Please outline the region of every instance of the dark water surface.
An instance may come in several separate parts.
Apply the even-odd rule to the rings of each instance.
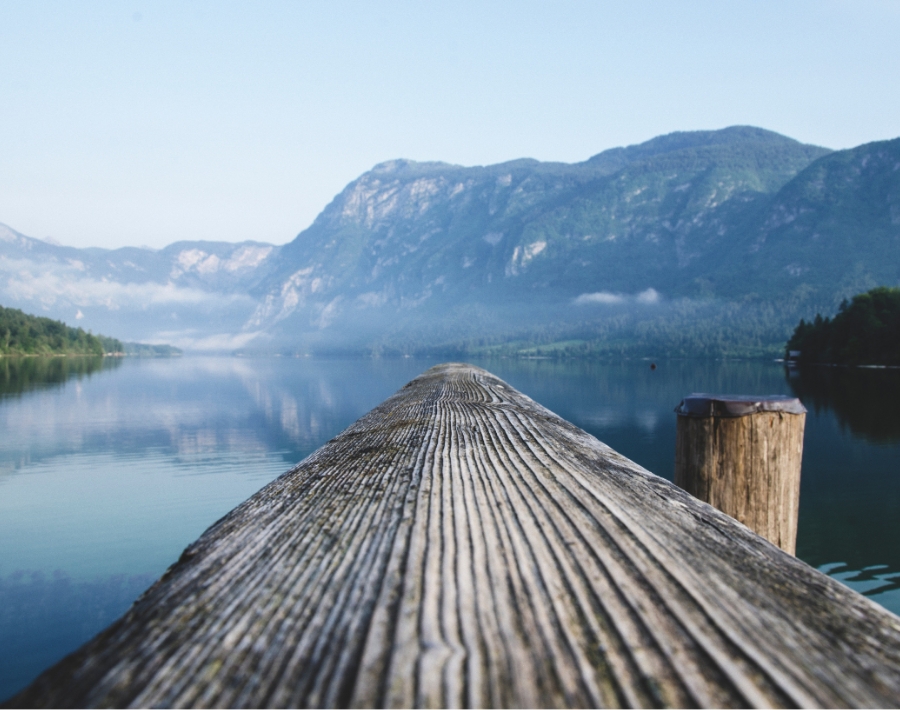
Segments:
[[[0,698],[6,697],[117,618],[210,524],[437,361],[196,358],[157,360],[29,359],[0,359]],[[496,360],[477,363],[656,474],[673,478],[676,404],[688,393],[795,394],[808,406],[797,556],[900,614],[900,375],[897,371],[820,368],[788,376],[779,363],[682,361],[662,362],[653,371],[644,360],[610,364]]]

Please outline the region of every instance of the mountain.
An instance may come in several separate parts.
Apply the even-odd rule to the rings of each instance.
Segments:
[[[608,150],[576,165],[522,159],[494,166],[469,167],[398,160],[382,163],[349,184],[295,240],[281,247],[262,244],[177,243],[157,252],[136,249],[51,251],[58,248],[31,239],[31,249],[54,255],[49,271],[83,279],[68,292],[36,266],[32,278],[48,288],[21,288],[5,242],[0,241],[0,300],[43,298],[76,309],[109,332],[134,338],[104,323],[119,308],[120,319],[177,345],[288,352],[372,352],[481,351],[583,354],[710,355],[778,353],[799,318],[834,310],[841,299],[868,288],[900,282],[900,138],[836,153],[751,126],[674,134],[633,146]],[[72,291],[99,294],[90,300]]]
[[[51,244],[21,234],[0,224],[0,303],[20,308],[115,335],[121,339],[163,342],[174,340],[189,347],[231,348],[242,344],[252,337],[240,330],[258,305],[248,293],[262,281],[276,261],[280,247],[258,242],[176,242],[160,250],[129,247],[112,250],[96,248],[79,249]]]
[[[878,285],[897,285],[900,278],[900,138],[833,153],[811,164],[761,205],[761,209],[744,222],[735,225],[729,267],[716,270],[715,278],[719,283],[734,282],[744,272],[752,277],[733,293],[744,294],[753,291],[779,293],[800,286],[815,289],[830,298],[832,308],[845,298]],[[703,264],[712,274],[714,264]]]
[[[669,289],[674,280],[671,267],[682,269],[709,248],[708,232],[719,227],[718,213],[779,189],[825,151],[758,129],[738,127],[721,131],[669,135],[635,147],[604,152],[578,165],[548,164],[526,159],[484,168],[464,168],[444,164],[397,161],[382,164],[349,185],[295,241],[285,247],[278,267],[266,281],[271,296],[294,279],[285,294],[290,302],[297,296],[357,295],[376,292],[380,298],[419,301],[441,290],[526,291],[544,287],[570,295],[602,285],[610,290],[637,291],[651,286]]]
[[[533,339],[535,330],[569,323],[581,337],[610,334],[602,328],[612,306],[621,319],[623,306],[694,295],[709,296],[710,284],[695,282],[708,274],[703,262],[721,252],[729,226],[753,215],[759,205],[827,151],[761,129],[738,127],[717,131],[670,134],[641,145],[607,151],[576,165],[520,160],[495,166],[468,168],[437,163],[392,162],[381,164],[349,185],[296,240],[282,249],[277,266],[254,293],[263,302],[251,323],[280,344],[299,341],[314,348],[351,347],[363,342],[410,349],[431,343],[449,344],[474,337],[492,342],[511,337]]]

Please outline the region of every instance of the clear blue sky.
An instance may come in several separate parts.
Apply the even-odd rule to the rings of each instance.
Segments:
[[[526,157],[575,163],[610,147],[635,143],[671,131],[753,124],[808,142],[838,149],[900,136],[900,2],[524,2],[144,2],[3,2],[0,14],[0,221],[27,235],[79,246],[163,245],[182,239],[289,241],[350,181],[378,162],[399,157],[474,165]]]

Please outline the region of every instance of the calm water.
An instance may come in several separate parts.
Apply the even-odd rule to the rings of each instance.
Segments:
[[[7,696],[114,620],[210,524],[435,362],[419,360],[384,361],[205,358],[169,360],[0,360],[0,699]],[[900,614],[900,375],[897,371],[820,369],[788,376],[778,363],[673,361],[660,363],[655,371],[642,361],[611,364],[497,360],[477,363],[655,473],[672,479],[675,438],[675,405],[688,393],[797,394],[809,408],[803,466],[798,556]]]

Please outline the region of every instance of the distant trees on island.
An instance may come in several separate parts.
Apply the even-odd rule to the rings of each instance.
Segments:
[[[56,354],[101,356],[107,353],[124,353],[124,344],[117,339],[94,335],[79,328],[68,327],[65,323],[48,318],[29,315],[20,310],[0,307],[0,355],[52,355]]]
[[[183,351],[169,345],[156,345],[127,342],[101,335],[95,335],[78,328],[69,327],[65,323],[48,318],[30,315],[20,310],[0,306],[0,356],[19,355],[80,355],[101,356],[110,354],[143,357],[167,357],[180,356]]]
[[[834,318],[823,318],[818,313],[812,322],[800,321],[786,347],[788,357],[801,363],[820,363],[854,365],[900,365],[900,288],[880,287],[853,297],[851,301],[844,300]]]

